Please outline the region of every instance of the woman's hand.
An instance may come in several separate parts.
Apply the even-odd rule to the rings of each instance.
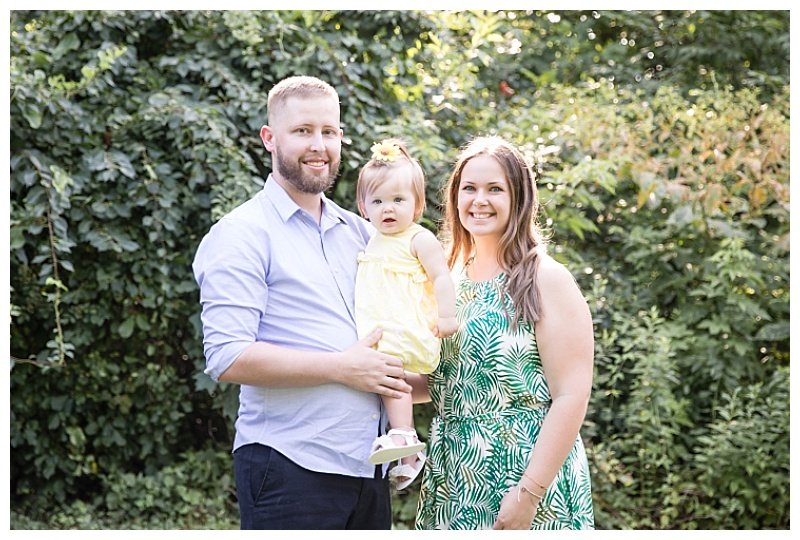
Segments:
[[[536,497],[524,489],[520,490],[520,486],[515,486],[510,489],[502,499],[497,519],[494,525],[493,529],[498,530],[529,530],[537,512],[538,504],[540,499]]]

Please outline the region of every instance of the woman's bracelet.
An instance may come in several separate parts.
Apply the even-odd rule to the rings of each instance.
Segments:
[[[523,471],[523,477],[527,478],[528,479],[541,489],[543,493],[547,491],[547,487],[543,485],[529,476],[527,474],[527,469],[524,473]]]
[[[542,499],[544,494],[538,494],[532,491],[520,483],[517,487],[517,501],[521,503],[521,492],[524,491],[534,498],[537,505]]]

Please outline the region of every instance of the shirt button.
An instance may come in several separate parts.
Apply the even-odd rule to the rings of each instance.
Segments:
[[[372,419],[376,420],[379,419],[379,415],[377,414],[373,414],[372,417]]]

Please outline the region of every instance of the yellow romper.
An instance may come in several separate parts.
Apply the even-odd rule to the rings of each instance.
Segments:
[[[439,361],[440,341],[432,332],[438,318],[438,308],[433,286],[420,262],[411,252],[411,242],[414,236],[425,229],[414,222],[408,229],[396,235],[387,235],[377,232],[369,242],[364,252],[359,254],[355,293],[355,303],[358,338],[363,338],[379,325],[384,331],[378,345],[378,350],[402,359],[405,369],[415,373],[427,374],[434,371]]]

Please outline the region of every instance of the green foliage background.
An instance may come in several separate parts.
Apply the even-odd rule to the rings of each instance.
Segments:
[[[198,242],[214,221],[259,189],[271,165],[258,139],[270,86],[289,74],[311,74],[329,81],[340,91],[346,137],[342,171],[331,196],[352,209],[356,175],[373,141],[391,134],[407,139],[429,175],[429,208],[423,223],[435,230],[440,214],[438,191],[460,147],[474,134],[498,133],[520,145],[536,167],[553,254],[573,271],[593,309],[596,335],[595,389],[583,431],[592,468],[597,527],[606,529],[789,528],[789,13],[776,11],[498,12],[325,11],[201,12],[11,11],[10,118],[11,168],[11,528],[237,528],[238,521],[229,454],[238,389],[214,384],[204,375],[197,289],[189,268]],[[414,487],[394,500],[395,527],[412,527],[417,495]],[[417,423],[424,435],[432,410],[417,408]]]

